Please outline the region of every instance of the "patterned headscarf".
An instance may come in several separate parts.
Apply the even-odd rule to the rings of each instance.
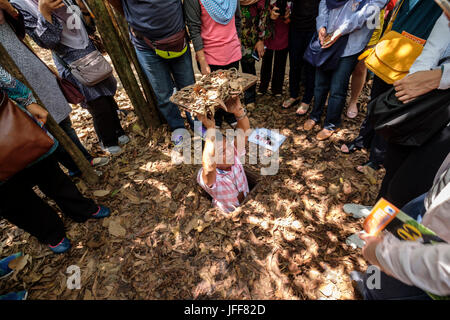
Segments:
[[[223,25],[227,25],[231,21],[235,14],[237,6],[237,0],[201,0],[201,2],[212,19],[216,22]]]

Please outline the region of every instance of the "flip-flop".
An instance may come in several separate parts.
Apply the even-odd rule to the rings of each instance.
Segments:
[[[357,146],[355,143],[351,142],[352,143],[344,143],[344,145],[346,145],[349,151],[347,152],[342,151],[342,145],[341,148],[339,148],[340,151],[345,154],[349,154],[353,153],[358,150],[361,150],[362,148]]]
[[[350,111],[350,109],[347,109],[346,115],[349,119],[353,119],[356,118],[356,115],[357,117],[359,110],[357,106],[357,110],[356,112],[354,111]]]
[[[364,173],[363,170],[359,170],[358,167],[363,167],[367,166],[376,171],[378,171],[380,169],[380,165],[377,165],[377,164],[370,161],[367,162],[360,166],[358,166],[355,168],[358,172],[363,173]]]
[[[358,112],[351,111],[347,111],[347,113],[346,114],[349,119],[353,119],[357,117],[358,113]]]
[[[299,115],[303,115],[307,113],[309,109],[309,105],[299,105],[301,106],[297,109],[296,114]]]
[[[298,103],[299,99],[290,98],[289,99],[284,101],[282,105],[282,108],[286,109],[290,108]],[[288,104],[285,103],[291,100],[292,99],[292,101]]]

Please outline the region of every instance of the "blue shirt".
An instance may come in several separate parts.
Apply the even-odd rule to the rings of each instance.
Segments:
[[[154,41],[164,39],[182,30],[185,26],[182,4],[181,0],[122,0],[122,4],[126,20],[131,27],[144,35],[149,39]],[[131,33],[131,39],[136,48],[143,50],[148,50],[149,48],[144,41],[136,38]]]
[[[359,5],[362,0],[350,0],[343,6],[335,9],[329,10],[326,4],[326,0],[321,0],[319,7],[319,15],[316,20],[317,32],[323,27],[327,28],[327,33],[331,34],[339,29],[342,35],[349,34],[347,45],[341,57],[350,56],[361,52],[366,46],[370,39],[375,28],[369,28],[367,22],[371,23],[374,17],[378,18],[379,12],[375,13],[375,7],[380,10],[384,8],[389,0],[367,0],[365,5],[357,11]]]

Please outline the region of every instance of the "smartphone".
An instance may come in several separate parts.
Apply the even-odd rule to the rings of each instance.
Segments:
[[[434,0],[442,9],[446,14],[448,16],[450,16],[450,1],[448,0]]]
[[[257,51],[255,49],[252,53],[252,57],[257,61],[261,60],[260,59]]]

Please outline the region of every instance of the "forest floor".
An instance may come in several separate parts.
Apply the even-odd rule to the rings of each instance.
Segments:
[[[195,177],[200,165],[172,165],[170,136],[167,126],[145,132],[139,127],[130,102],[121,86],[116,97],[120,108],[131,112],[121,121],[132,139],[121,155],[113,157],[109,165],[100,169],[103,173],[99,185],[88,185],[80,179],[74,179],[83,194],[112,209],[111,217],[79,224],[63,217],[73,247],[67,254],[55,255],[35,238],[4,220],[0,220],[0,246],[1,258],[21,250],[25,255],[13,276],[0,282],[0,293],[25,289],[29,291],[29,299],[348,299],[358,299],[348,274],[353,270],[364,271],[367,265],[360,252],[345,243],[346,237],[362,229],[361,223],[343,212],[342,207],[346,202],[373,204],[384,172],[361,174],[354,167],[365,162],[369,156],[363,150],[346,156],[338,150],[342,142],[354,138],[364,117],[363,111],[353,121],[343,116],[342,129],[328,141],[319,142],[315,138],[319,125],[309,134],[302,129],[306,117],[295,116],[295,108],[281,109],[282,100],[269,95],[258,97],[256,108],[249,110],[250,126],[277,129],[287,138],[280,149],[278,174],[271,176],[260,176],[258,184],[243,206],[232,214],[226,215],[211,207],[211,203],[196,183]],[[93,154],[102,155],[89,113],[80,107],[75,107],[70,117],[81,140]],[[81,268],[81,290],[67,289],[68,269],[72,264]],[[360,101],[364,110],[369,89],[366,85]],[[38,49],[39,54],[49,63],[51,58],[47,51]],[[251,165],[255,172],[263,165]]]

